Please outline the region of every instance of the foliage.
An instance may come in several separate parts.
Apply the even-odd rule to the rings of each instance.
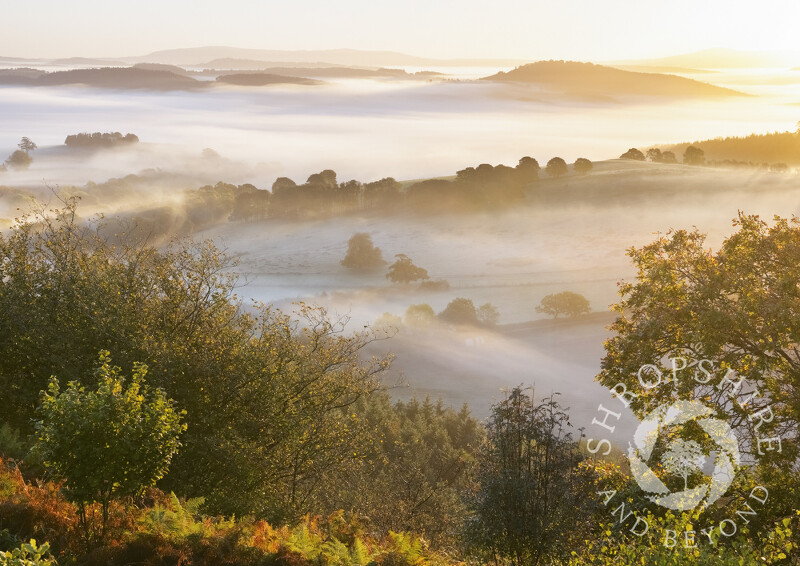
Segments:
[[[119,132],[111,132],[107,133],[95,132],[91,134],[83,133],[69,135],[65,138],[64,145],[71,148],[89,148],[93,149],[106,148],[134,144],[139,142],[139,138],[134,134],[130,133],[123,135]]]
[[[585,175],[589,173],[593,168],[593,163],[589,160],[585,158],[578,158],[573,165],[573,168],[575,172],[581,175]]]
[[[480,325],[492,328],[496,326],[499,321],[500,315],[498,309],[490,303],[485,303],[476,310],[477,319]]]
[[[387,263],[383,260],[381,250],[373,244],[371,236],[365,233],[356,233],[348,240],[348,249],[345,258],[341,261],[341,265],[348,268],[360,270],[374,269]]]
[[[22,150],[16,150],[6,159],[5,163],[10,169],[23,170],[28,169],[34,159],[26,152]]]
[[[436,314],[432,307],[428,304],[418,304],[416,305],[410,305],[406,311],[404,320],[406,324],[413,326],[428,326],[436,320]]]
[[[634,160],[639,161],[645,161],[645,155],[639,150],[635,148],[631,148],[621,155],[620,159]]]
[[[547,162],[546,171],[548,175],[554,178],[560,177],[564,175],[568,172],[568,168],[566,162],[562,158],[558,157],[554,157]]]
[[[540,305],[535,308],[537,312],[552,316],[557,319],[562,314],[568,317],[575,317],[591,312],[590,305],[587,299],[581,295],[573,292],[566,291],[545,296],[541,301]]]
[[[725,239],[716,254],[705,246],[705,237],[698,231],[674,231],[641,248],[628,250],[638,273],[636,280],[620,286],[621,301],[613,308],[620,314],[611,328],[615,334],[608,342],[598,380],[609,389],[622,382],[636,396],[631,398],[631,408],[640,416],[662,403],[695,397],[726,416],[726,421],[739,433],[741,448],[753,456],[758,450],[758,438],[782,437],[779,451],[776,444],[758,456],[760,472],[776,489],[797,483],[797,467],[785,464],[796,461],[795,429],[800,421],[800,361],[797,356],[800,293],[796,285],[800,274],[800,221],[777,218],[771,226],[756,216],[741,215],[733,222],[737,230]],[[653,365],[667,377],[675,365],[677,379],[666,380],[643,394],[636,372],[645,364]],[[771,500],[770,511],[779,517],[798,506],[800,495],[792,489]],[[760,393],[744,406],[730,401],[753,389]],[[757,428],[753,426],[753,416],[760,411],[768,412]],[[697,360],[712,360],[705,368],[709,376],[699,372]],[[742,377],[746,385],[734,386]]]
[[[427,270],[413,264],[412,260],[406,254],[398,254],[394,257],[398,259],[389,267],[386,278],[395,283],[409,283],[420,279],[425,280],[429,278]]]
[[[479,484],[474,503],[475,515],[467,527],[467,536],[476,555],[486,560],[500,560],[520,566],[547,563],[569,556],[569,536],[580,536],[591,525],[589,512],[598,506],[586,498],[585,490],[591,485],[580,463],[583,459],[578,442],[572,436],[567,414],[552,397],[538,403],[520,387],[515,387],[501,403],[493,406],[487,429],[487,441],[478,457],[477,479]]]
[[[335,482],[330,483],[323,509],[327,511],[340,508],[351,509],[366,518],[366,527],[374,535],[388,531],[407,531],[423,536],[438,548],[456,548],[461,526],[467,515],[463,494],[470,484],[469,472],[474,462],[475,453],[483,437],[483,428],[472,416],[465,405],[459,412],[427,398],[422,403],[414,398],[407,402],[393,403],[386,394],[374,396],[356,407],[365,417],[372,431],[372,441],[361,461]]]
[[[438,314],[439,319],[450,324],[463,325],[478,325],[477,311],[472,300],[464,298],[456,298],[451,301],[442,312]]]
[[[160,389],[151,392],[144,382],[148,366],[135,363],[130,381],[127,385],[119,367],[112,367],[109,352],[100,352],[100,365],[96,372],[97,390],[88,392],[76,382],[70,382],[62,393],[55,377],[51,380],[38,411],[40,419],[36,423],[37,444],[33,447],[41,456],[45,466],[55,477],[66,481],[65,492],[69,499],[79,505],[82,520],[86,525],[85,506],[96,502],[102,505],[101,538],[104,534],[111,500],[139,495],[145,487],[153,485],[166,474],[173,456],[180,446],[179,437],[186,427],[181,422],[181,415]]]
[[[56,561],[51,557],[49,544],[45,543],[37,546],[36,540],[32,539],[27,543],[23,544],[19,547],[12,550],[13,551],[0,552],[0,566],[51,566],[56,565]]]
[[[26,153],[36,150],[38,147],[36,143],[31,140],[27,137],[23,137],[18,145],[18,148]]]
[[[683,155],[683,163],[690,165],[703,165],[705,162],[705,154],[703,150],[697,147],[693,146],[688,146]]]
[[[0,399],[4,421],[25,435],[30,434],[33,411],[52,374],[90,389],[98,385],[93,369],[98,350],[114,351],[115,362],[129,373],[137,361],[147,362],[149,384],[162,390],[187,412],[181,451],[174,458],[162,485],[184,497],[205,497],[211,513],[255,514],[273,519],[298,516],[311,509],[314,493],[325,488],[321,478],[355,458],[366,432],[362,422],[346,408],[382,386],[376,376],[388,367],[388,357],[361,358],[360,351],[379,337],[368,330],[344,334],[347,318],[330,319],[325,311],[300,304],[292,317],[259,304],[245,310],[234,293],[235,277],[229,273],[233,263],[210,244],[177,243],[157,250],[139,239],[135,229],[120,245],[104,239],[95,226],[83,226],[73,205],[57,213],[30,218],[0,236],[0,293]]]

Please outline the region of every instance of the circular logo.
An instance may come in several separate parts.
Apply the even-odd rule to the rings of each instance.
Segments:
[[[638,485],[649,494],[648,498],[657,504],[673,510],[686,511],[701,506],[705,508],[725,493],[732,482],[740,459],[738,440],[731,427],[725,422],[714,417],[714,410],[696,401],[679,401],[669,405],[661,405],[647,415],[635,432],[633,444],[629,445],[628,456],[632,473]],[[659,439],[670,436],[662,443],[658,460],[666,475],[683,478],[683,490],[672,492],[648,465]],[[667,429],[676,432],[694,421],[708,436],[714,449],[704,448],[698,441],[681,438],[680,434],[666,435]],[[713,456],[714,470],[709,474],[703,472],[705,465]],[[694,487],[689,487],[689,475],[695,477],[702,472],[703,480],[693,481]]]

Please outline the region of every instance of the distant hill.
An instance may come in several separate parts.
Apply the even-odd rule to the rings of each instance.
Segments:
[[[323,82],[307,78],[277,75],[268,73],[236,73],[219,76],[215,82],[240,86],[264,86],[276,84],[318,85],[324,84]]]
[[[392,69],[386,68],[370,69],[336,66],[338,67],[268,67],[259,69],[260,73],[265,73],[290,77],[316,78],[327,79],[347,78],[354,79],[424,79],[445,76],[441,73],[426,71],[414,73],[409,73],[401,69]],[[235,71],[221,72],[221,76],[228,75],[235,73],[239,74],[240,70]]]
[[[800,165],[800,135],[793,132],[776,132],[767,134],[755,134],[744,137],[730,137],[682,143],[667,147],[661,146],[661,149],[670,150],[680,157],[689,145],[693,145],[701,149],[705,152],[706,161],[733,161],[757,165],[765,164],[785,163],[792,166]]]
[[[716,48],[696,52],[661,58],[639,61],[617,62],[623,64],[634,64],[654,66],[672,66],[707,69],[785,67],[796,66],[800,60],[800,53],[760,51],[744,51],[721,48]]]
[[[510,72],[501,72],[483,79],[487,81],[535,85],[553,93],[592,99],[605,99],[623,96],[645,96],[679,98],[716,98],[738,96],[747,96],[736,91],[673,75],[634,72],[588,63],[565,61],[543,61],[518,67]]]
[[[202,66],[203,63],[219,59],[241,59],[262,61],[276,67],[275,63],[313,63],[319,67],[321,63],[345,66],[370,67],[405,66],[493,66],[502,67],[523,64],[525,60],[513,59],[436,59],[419,57],[391,51],[371,51],[351,49],[311,50],[278,50],[248,49],[220,46],[209,46],[205,47],[176,49],[155,52],[147,55],[128,59],[134,62],[147,62],[180,65]]]
[[[47,72],[30,69],[16,69],[0,71],[0,84],[11,85],[46,86],[79,85],[101,88],[124,89],[177,90],[186,90],[200,88],[204,84],[189,77],[179,75],[170,71],[146,69],[133,67],[111,67],[107,68],[85,69],[51,72]]]

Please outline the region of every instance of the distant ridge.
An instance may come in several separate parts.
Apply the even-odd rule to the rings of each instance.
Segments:
[[[641,96],[683,98],[715,98],[739,96],[748,96],[739,92],[683,77],[672,75],[626,71],[596,64],[568,61],[542,61],[522,66],[508,72],[503,72],[481,79],[487,81],[535,85],[542,87],[549,91],[571,96],[602,99],[624,96]]]
[[[349,66],[373,67],[396,66],[468,66],[507,67],[522,64],[528,61],[517,59],[443,59],[419,57],[392,51],[374,51],[351,49],[307,50],[280,50],[250,49],[220,46],[207,46],[205,47],[172,49],[154,52],[143,56],[127,59],[134,62],[160,63],[176,65],[202,66],[203,63],[219,59],[242,59],[267,63],[273,66],[298,63],[312,63],[318,66],[322,64]]]
[[[646,60],[618,61],[619,65],[673,66],[706,69],[747,68],[793,67],[800,63],[800,52],[776,51],[745,51],[722,48],[714,48],[691,53]]]

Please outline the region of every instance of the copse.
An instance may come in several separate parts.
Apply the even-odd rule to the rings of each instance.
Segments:
[[[362,419],[346,409],[381,387],[378,376],[389,364],[387,357],[361,358],[360,351],[377,337],[368,331],[345,333],[347,319],[330,319],[324,310],[303,305],[291,316],[259,304],[246,309],[235,295],[234,263],[211,245],[181,242],[157,250],[146,243],[146,235],[131,229],[126,242],[114,244],[102,237],[103,229],[80,222],[74,202],[59,211],[30,217],[0,235],[0,367],[0,420],[25,436],[31,434],[31,419],[51,376],[94,390],[99,384],[94,368],[99,350],[113,351],[115,363],[129,373],[137,362],[147,363],[149,386],[162,389],[186,414],[187,432],[161,486],[185,497],[206,497],[208,513],[249,514],[280,521],[312,510],[314,500],[327,481],[358,454],[365,435]]]

